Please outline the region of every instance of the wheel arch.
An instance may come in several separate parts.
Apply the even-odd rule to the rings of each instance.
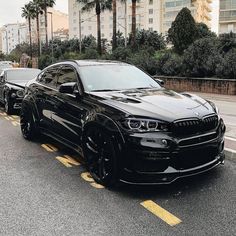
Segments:
[[[33,98],[30,96],[25,96],[22,102],[22,109],[25,106],[29,107],[27,106],[29,106],[32,111],[33,117],[35,121],[35,122],[39,123],[40,121],[40,119],[37,107],[35,103]]]
[[[100,128],[111,135],[112,138],[118,145],[119,150],[121,151],[122,147],[125,143],[125,140],[123,135],[119,127],[112,118],[109,117],[103,114],[99,114],[101,113],[97,114],[96,115],[93,119],[88,121],[83,124],[82,131],[82,140],[87,130],[91,127],[96,127]],[[82,141],[83,143],[83,140]]]

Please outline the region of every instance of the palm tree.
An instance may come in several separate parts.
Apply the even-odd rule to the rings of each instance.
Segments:
[[[116,7],[117,0],[112,0],[112,4],[113,18],[113,30],[112,45],[112,50],[115,50],[117,46],[117,5]],[[124,3],[128,0],[119,0],[120,2]],[[125,6],[126,8],[126,5]]]
[[[88,12],[92,10],[93,9],[95,9],[96,14],[97,18],[97,46],[98,52],[101,56],[102,52],[101,41],[101,25],[100,16],[101,12],[105,11],[106,10],[111,10],[112,8],[112,0],[77,0],[78,2],[83,4],[82,11],[86,11]]]
[[[45,27],[46,43],[46,47],[48,47],[48,25],[47,10],[48,7],[53,7],[55,4],[55,0],[39,0],[39,2],[40,6],[44,13],[45,21]]]
[[[37,36],[38,52],[38,56],[40,56],[41,47],[40,42],[40,33],[39,18],[40,15],[44,13],[43,12],[39,4],[40,2],[40,0],[34,0],[32,1],[33,11],[33,19],[36,19],[37,31]]]
[[[33,8],[31,1],[30,3],[24,5],[24,7],[22,7],[22,17],[26,19],[27,21],[28,19],[29,31],[30,47],[30,55],[32,61],[32,34],[31,25],[31,21],[34,16],[33,11],[32,12]]]

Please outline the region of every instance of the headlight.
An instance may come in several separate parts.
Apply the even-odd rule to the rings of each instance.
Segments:
[[[25,93],[24,94],[24,90],[18,90],[16,93],[16,94],[19,98],[23,98]]]
[[[216,113],[217,114],[219,114],[219,109],[218,108],[213,102],[209,101],[208,102],[212,107]]]
[[[127,130],[139,132],[156,131],[168,131],[168,126],[165,122],[157,120],[150,119],[134,118],[128,118],[121,121],[120,122],[121,126]]]

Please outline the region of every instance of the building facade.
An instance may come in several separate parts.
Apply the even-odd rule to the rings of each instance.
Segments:
[[[141,0],[137,2],[136,13],[136,23],[138,29],[149,29],[165,34],[167,32],[178,13],[183,7],[187,7],[191,10],[192,14],[197,22],[203,22],[210,26],[211,20],[210,11],[211,13],[211,4],[212,0]],[[79,38],[80,32],[82,37],[91,34],[96,37],[97,33],[96,17],[95,10],[88,12],[82,12],[81,9],[82,5],[75,0],[68,0],[69,18],[69,38]],[[127,0],[127,4],[117,1],[117,30],[123,33],[124,36],[129,34],[131,30],[132,17],[131,12],[131,0]],[[113,24],[111,11],[106,11],[101,13],[101,28],[102,38],[111,39],[112,37],[112,32]]]
[[[5,54],[9,54],[16,46],[17,45],[23,43],[27,41],[27,27],[25,23],[15,23],[13,24],[8,24],[4,25],[1,29],[1,34],[2,48],[2,52]]]
[[[235,33],[236,33],[236,0],[220,0],[220,4],[219,23],[219,34],[232,32]]]
[[[211,16],[210,14],[212,10],[211,5],[212,0],[163,0],[162,3],[163,1],[161,8],[161,31],[162,33],[166,33],[171,26],[171,24],[175,19],[179,11],[184,7],[186,7],[190,9],[193,16],[196,22],[202,22],[211,27]]]
[[[52,38],[52,31],[58,33],[58,31],[62,31],[70,29],[69,28],[68,14],[63,13],[52,8],[48,8],[48,39],[51,40]],[[39,27],[40,25],[39,34],[41,43],[45,43],[46,41],[45,19],[44,14],[43,13],[39,18]],[[33,43],[37,43],[37,23],[35,19],[33,19],[31,25],[32,37],[32,41]],[[27,37],[29,43],[29,30],[28,21],[27,23]],[[62,39],[66,38],[63,35]]]

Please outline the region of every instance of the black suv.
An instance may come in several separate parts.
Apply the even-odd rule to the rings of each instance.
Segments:
[[[26,86],[26,94],[22,103],[21,122],[22,135],[27,139],[33,139],[37,134],[41,133],[49,136],[76,150],[84,159],[91,174],[97,182],[107,186],[115,184],[119,180],[127,183],[148,184],[170,183],[180,177],[192,175],[212,169],[224,161],[224,140],[225,126],[214,104],[199,97],[188,93],[180,94],[162,87],[160,81],[156,81],[144,72],[132,65],[119,62],[105,61],[70,61],[54,64],[43,70],[36,79],[29,82]]]

